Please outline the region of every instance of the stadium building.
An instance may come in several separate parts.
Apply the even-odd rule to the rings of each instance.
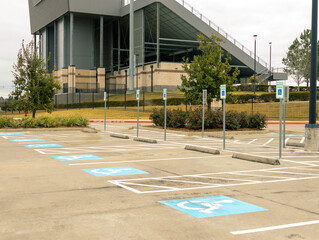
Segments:
[[[119,93],[125,91],[129,85],[130,43],[130,0],[29,0],[31,31],[34,36],[41,55],[48,60],[48,69],[55,72],[55,77],[60,81],[63,93],[88,92],[104,92]],[[238,83],[244,83],[254,74],[255,67],[259,83],[270,80],[278,80],[287,79],[287,74],[270,71],[269,65],[257,56],[255,65],[254,52],[249,50],[199,12],[182,0],[135,0],[134,5],[134,67],[134,89],[138,88],[148,91],[160,91],[163,87],[173,92],[181,82],[180,76],[183,72],[181,63],[184,56],[191,58],[199,53],[198,48],[197,36],[201,33],[208,37],[215,34],[223,40],[222,48],[231,54],[232,59],[231,64],[233,68],[238,67],[240,71]]]

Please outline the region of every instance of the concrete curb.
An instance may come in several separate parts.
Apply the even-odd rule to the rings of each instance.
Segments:
[[[144,138],[136,137],[132,139],[134,140],[132,141],[136,141],[149,143],[156,144],[157,142],[157,140],[153,139]]]
[[[288,141],[286,144],[286,146],[299,147],[305,148],[303,147],[305,147],[305,143],[296,142],[292,142]]]
[[[274,165],[280,165],[280,163],[278,159],[274,158],[258,156],[249,154],[239,153],[234,153],[232,157],[233,158],[242,159],[240,160],[245,160],[249,161],[262,163]]]
[[[185,150],[188,150],[201,152],[206,153],[219,155],[220,153],[220,151],[216,149],[206,147],[198,146],[190,145],[186,145],[185,148]]]
[[[113,133],[109,135],[111,136],[109,137],[112,137],[124,139],[129,139],[129,136],[128,135],[120,134]]]
[[[208,134],[207,136],[212,138],[216,138],[223,139],[223,136],[217,135]],[[225,139],[232,140],[234,139],[234,136],[225,136]]]
[[[81,131],[83,132],[88,133],[97,133],[97,130],[94,128],[88,127],[90,128],[85,128]]]

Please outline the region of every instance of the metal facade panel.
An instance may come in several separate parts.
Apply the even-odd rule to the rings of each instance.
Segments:
[[[55,20],[59,18],[69,11],[69,0],[43,0],[37,4],[35,6],[35,4],[34,0],[29,0],[29,11],[31,27],[31,33],[33,34],[46,26]]]
[[[122,5],[122,1],[118,0],[69,0],[70,4],[70,11],[73,12],[82,13],[93,14],[102,15],[115,16],[119,16],[120,14],[120,10]]]

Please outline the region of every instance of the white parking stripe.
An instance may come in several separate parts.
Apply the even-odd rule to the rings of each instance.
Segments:
[[[274,139],[275,138],[271,138],[271,139],[261,146],[265,146],[272,142]]]
[[[251,144],[257,140],[258,139],[254,139],[247,144]]]
[[[303,222],[291,224],[281,225],[269,227],[253,229],[249,230],[238,231],[230,232],[234,235],[237,235],[253,233],[268,231],[276,230],[281,229],[296,227],[309,225],[318,224],[319,224],[319,220],[314,221],[304,222]]]
[[[303,137],[300,142],[300,143],[304,143],[305,139],[305,137]]]
[[[212,157],[208,156],[206,157],[196,157],[180,158],[176,158],[160,159],[156,159],[140,160],[122,161],[104,162],[99,162],[85,163],[81,163],[69,164],[70,166],[85,165],[89,165],[106,164],[123,163],[129,163],[144,162],[161,161],[168,161],[181,160],[198,159],[204,159],[213,158],[217,158],[216,156]],[[218,156],[218,158],[223,157],[228,157],[232,155],[224,155],[222,156]]]

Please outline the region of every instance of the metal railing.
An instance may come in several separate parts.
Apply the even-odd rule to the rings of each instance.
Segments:
[[[178,3],[193,14],[204,22],[211,27],[221,35],[240,49],[248,55],[253,58],[254,58],[254,53],[229,34],[213,22],[208,18],[201,13],[184,0],[174,0]],[[256,61],[261,64],[267,68],[268,68],[268,63],[259,57],[256,57]],[[130,4],[130,0],[122,0],[122,5],[125,6]],[[136,1],[138,0],[133,0]]]

